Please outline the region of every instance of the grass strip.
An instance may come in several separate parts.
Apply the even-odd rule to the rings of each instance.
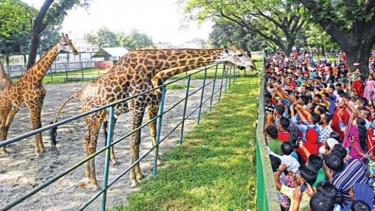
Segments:
[[[112,210],[140,210],[144,211],[153,210],[188,210],[192,211],[199,210],[211,211],[228,210],[256,210],[256,197],[255,193],[256,181],[255,150],[255,123],[257,116],[257,97],[259,93],[259,79],[254,77],[240,77],[224,95],[220,103],[216,105],[211,112],[204,113],[202,124],[197,126],[184,138],[182,146],[178,146],[163,154],[164,165],[158,168],[157,177],[143,181],[140,185],[140,190],[131,194],[128,198],[128,206],[116,205]]]

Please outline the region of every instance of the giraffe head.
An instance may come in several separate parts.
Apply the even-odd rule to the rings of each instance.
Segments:
[[[59,51],[64,51],[69,52],[75,55],[79,54],[78,53],[78,52],[73,45],[67,34],[64,35],[62,32],[62,38],[59,40],[57,40],[58,44],[58,51],[61,52]]]
[[[223,53],[220,58],[215,61],[218,62],[222,62],[227,65],[231,65],[238,66],[240,70],[241,69],[245,69],[248,64],[245,60],[241,58],[242,56],[241,52],[237,49],[235,45],[233,44],[230,49],[224,48],[224,49]]]
[[[246,67],[250,69],[251,70],[255,70],[257,69],[255,63],[254,64],[251,58],[250,58],[245,50],[241,49],[238,50],[240,51],[242,56],[241,55],[241,59],[245,62],[243,63],[246,63]]]
[[[249,68],[252,70],[256,69],[255,65],[254,64],[251,59],[243,49],[238,49],[235,44],[232,44],[230,48],[230,49],[234,54],[234,59],[238,60],[236,61],[238,62],[234,64],[237,64],[239,69],[242,70],[246,69],[244,68]]]

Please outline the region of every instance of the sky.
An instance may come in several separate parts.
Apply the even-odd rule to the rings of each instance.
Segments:
[[[189,27],[186,29],[181,29],[183,15],[181,10],[176,3],[177,0],[92,0],[90,8],[86,11],[81,8],[70,10],[63,23],[62,33],[68,33],[71,38],[83,38],[83,34],[93,32],[104,26],[114,32],[125,32],[127,35],[132,29],[136,29],[141,33],[147,34],[155,43],[162,42],[169,42],[175,45],[178,45],[196,38],[207,40],[211,31],[212,23],[207,22],[200,26],[195,22],[189,22]],[[45,0],[21,0],[39,9]]]

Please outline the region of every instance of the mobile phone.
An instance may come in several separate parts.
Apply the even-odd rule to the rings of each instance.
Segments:
[[[300,191],[302,192],[307,188],[307,184],[305,182],[301,184],[300,187]]]

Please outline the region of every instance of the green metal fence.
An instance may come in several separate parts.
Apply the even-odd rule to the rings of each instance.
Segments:
[[[230,84],[235,82],[234,76],[229,74],[237,72],[230,68],[225,70],[225,66],[214,65],[205,67],[193,73],[167,83],[163,84],[163,92],[165,96],[166,86],[179,81],[186,80],[187,88],[185,97],[168,108],[164,108],[164,96],[160,106],[159,115],[116,140],[112,140],[113,136],[112,129],[109,129],[106,146],[97,150],[97,152],[85,158],[72,166],[57,174],[52,176],[46,181],[35,187],[30,191],[14,200],[2,207],[0,207],[0,211],[8,210],[18,205],[32,196],[41,192],[41,191],[84,164],[89,160],[105,152],[105,162],[103,184],[103,188],[93,194],[91,198],[87,201],[83,200],[81,206],[76,209],[83,210],[87,209],[94,201],[101,199],[101,207],[94,208],[94,210],[105,210],[107,206],[107,191],[111,189],[115,183],[119,181],[126,174],[139,162],[148,156],[155,149],[156,151],[153,169],[153,175],[157,174],[157,156],[159,145],[171,135],[175,130],[180,128],[180,139],[179,143],[182,144],[182,140],[184,133],[184,123],[186,119],[191,118],[194,112],[198,112],[197,125],[199,122],[202,110],[202,106],[209,104],[210,111],[214,97],[219,103],[222,93],[226,91]],[[136,161],[132,165],[124,167],[121,173],[115,176],[113,180],[108,180],[110,158],[109,153],[110,147],[115,145],[122,141],[149,124],[153,121],[157,120],[157,127],[162,129],[162,121],[163,115],[181,103],[185,105],[182,114],[182,121],[175,123],[175,127],[169,131],[162,138],[158,128],[157,138],[157,144],[144,154]],[[91,111],[62,120],[58,122],[7,140],[0,142],[0,147],[8,145],[12,143],[25,141],[26,138],[50,129],[67,123],[99,111],[105,109],[109,109],[109,125],[112,125],[114,114],[114,106],[120,102],[116,102]],[[214,70],[214,77],[209,81],[204,78],[202,86],[193,91],[189,91],[191,76],[203,72],[205,77],[209,69]],[[189,97],[195,93],[200,94],[200,104],[187,112],[186,108]],[[203,97],[206,87],[213,87],[208,96]],[[127,101],[139,95],[122,100]],[[0,199],[4,200],[4,195],[0,195]],[[57,202],[55,203],[64,206],[62,203]],[[35,208],[30,207],[29,210],[34,210]],[[147,91],[148,92],[152,91],[155,89]]]
[[[260,85],[261,87],[259,95],[258,116],[256,134],[256,154],[257,176],[257,210],[262,211],[275,211],[280,210],[279,200],[278,197],[270,161],[267,151],[266,147],[266,143],[264,135],[265,113],[264,109],[265,101],[264,97],[265,93],[265,81],[264,74],[265,70],[263,64],[263,73]]]

